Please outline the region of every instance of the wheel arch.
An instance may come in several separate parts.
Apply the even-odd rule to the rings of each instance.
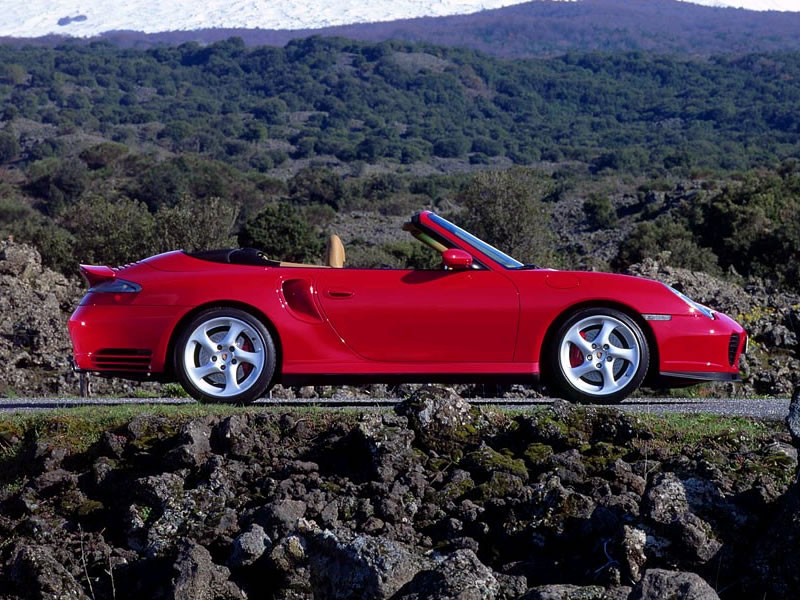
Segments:
[[[280,382],[282,373],[282,342],[278,331],[271,319],[263,312],[251,305],[241,302],[227,300],[223,301],[212,301],[193,308],[182,316],[171,332],[166,351],[165,362],[165,373],[171,377],[176,377],[173,356],[177,339],[184,328],[198,314],[206,310],[218,308],[235,308],[248,313],[262,322],[272,336],[276,354],[275,361],[275,370],[271,385]]]
[[[552,346],[554,337],[562,324],[574,314],[581,310],[595,308],[610,308],[624,313],[639,325],[647,341],[650,358],[647,372],[643,382],[648,383],[658,376],[660,360],[657,342],[653,330],[640,313],[623,303],[606,300],[594,301],[591,300],[572,305],[560,313],[550,324],[543,339],[539,352],[540,377],[543,382],[548,382],[550,365],[546,352]]]

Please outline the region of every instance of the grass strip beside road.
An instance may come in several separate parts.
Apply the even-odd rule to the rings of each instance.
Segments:
[[[37,440],[65,446],[71,452],[83,452],[99,439],[103,432],[117,429],[139,416],[159,416],[176,431],[186,422],[192,419],[210,416],[223,417],[244,413],[275,414],[288,413],[321,424],[343,419],[351,420],[365,409],[356,407],[278,406],[262,406],[240,407],[222,404],[191,403],[179,405],[149,404],[89,406],[55,409],[44,412],[13,412],[0,415],[0,452],[7,452],[13,441],[33,435]],[[786,430],[783,423],[736,416],[723,416],[703,413],[697,414],[672,413],[668,414],[639,414],[635,417],[645,424],[657,439],[679,441],[688,444],[696,444],[708,440],[736,437],[745,440],[758,440]],[[482,408],[507,419],[527,411],[516,408]],[[548,410],[547,407],[535,407],[532,411]],[[392,410],[370,408],[369,410]]]

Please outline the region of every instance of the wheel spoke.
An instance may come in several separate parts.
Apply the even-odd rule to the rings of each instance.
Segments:
[[[208,376],[219,372],[219,369],[217,365],[209,361],[207,364],[191,368],[190,373],[192,377],[198,379],[202,379]]]
[[[585,363],[577,367],[571,369],[570,373],[573,378],[579,379],[587,374],[591,372],[596,371],[596,367],[594,365],[591,361],[586,361]]]
[[[230,368],[225,371],[225,384],[224,393],[227,395],[237,392],[241,389],[237,380],[237,372],[238,370],[235,366]]]
[[[224,338],[220,343],[225,347],[235,346],[235,342],[240,335],[244,329],[244,326],[238,322],[232,322],[229,329]]]
[[[216,343],[208,337],[206,329],[201,327],[194,331],[192,335],[189,339],[189,342],[193,342],[199,345],[209,353],[212,354],[216,351]]]
[[[604,320],[601,330],[598,334],[595,339],[595,343],[601,346],[608,344],[610,345],[609,339],[612,332],[613,332],[617,325],[613,322],[609,320]]]
[[[237,360],[242,363],[252,364],[250,365],[257,366],[260,362],[261,358],[261,354],[257,352],[250,352],[241,350],[237,350],[235,353]]]
[[[605,393],[608,390],[616,390],[621,386],[614,377],[613,361],[605,361],[602,368],[603,382],[603,389]]]
[[[574,345],[579,348],[584,355],[591,353],[592,350],[591,343],[584,339],[576,329],[572,329],[567,335],[566,340]]]
[[[633,349],[621,348],[620,347],[612,346],[608,354],[614,358],[621,359],[626,361],[630,363],[634,362],[635,357],[635,353]]]

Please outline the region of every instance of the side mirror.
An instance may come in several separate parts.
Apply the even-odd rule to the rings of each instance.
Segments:
[[[443,252],[442,255],[443,262],[446,268],[452,270],[463,270],[471,268],[473,263],[473,259],[471,255],[465,251],[457,248],[451,248]]]

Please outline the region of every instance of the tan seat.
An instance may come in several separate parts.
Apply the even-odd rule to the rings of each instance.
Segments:
[[[328,240],[326,248],[325,259],[325,263],[329,266],[335,268],[342,268],[345,261],[345,249],[338,235],[332,234]]]

